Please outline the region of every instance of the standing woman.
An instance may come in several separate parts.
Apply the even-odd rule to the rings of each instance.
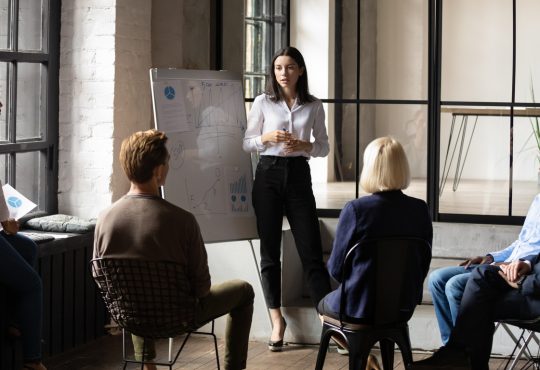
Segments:
[[[267,89],[265,93],[256,97],[248,117],[248,124],[243,145],[244,151],[260,153],[260,159],[257,166],[253,190],[253,204],[256,214],[258,231],[260,239],[262,284],[266,302],[269,309],[273,327],[269,345],[270,351],[281,351],[283,344],[283,340],[286,324],[281,312],[281,237],[283,214],[287,216],[309,285],[310,293],[314,307],[330,290],[329,278],[322,259],[322,250],[319,226],[308,161],[309,157],[325,157],[329,151],[329,146],[325,123],[325,114],[321,101],[309,94],[307,72],[303,56],[295,47],[286,47],[276,53],[272,61]],[[315,140],[311,142],[311,134]]]

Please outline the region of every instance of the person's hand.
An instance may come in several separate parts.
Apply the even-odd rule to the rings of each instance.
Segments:
[[[266,133],[262,135],[261,139],[264,145],[265,143],[272,142],[277,143],[282,142],[286,142],[292,139],[293,135],[289,132],[285,130],[274,130],[276,131],[271,131]]]
[[[16,234],[19,230],[19,224],[17,220],[9,218],[8,220],[1,222],[1,224],[6,234],[11,235]]]
[[[493,258],[490,254],[485,256],[477,256],[466,260],[459,264],[459,265],[464,267],[467,268],[471,265],[476,264],[489,264],[493,262]]]
[[[284,152],[287,154],[291,154],[289,153],[300,151],[304,151],[308,153],[311,152],[313,146],[311,142],[299,140],[300,139],[292,139],[288,141],[287,141],[285,145],[284,146]]]
[[[528,274],[531,270],[531,266],[527,263],[520,260],[516,260],[509,264],[500,266],[501,271],[500,273],[511,286],[517,288],[517,284],[515,284],[521,277]]]

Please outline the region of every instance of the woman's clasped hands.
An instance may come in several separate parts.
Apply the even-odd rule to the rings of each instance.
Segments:
[[[312,148],[312,144],[310,142],[297,139],[295,135],[290,132],[286,130],[275,130],[266,133],[262,135],[262,141],[264,145],[269,142],[278,143],[284,143],[283,150],[284,153],[287,154],[300,151],[310,152]]]

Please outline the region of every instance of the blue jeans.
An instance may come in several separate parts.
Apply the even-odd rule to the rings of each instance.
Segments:
[[[447,343],[449,339],[451,331],[455,324],[464,290],[471,273],[476,265],[466,268],[459,266],[445,267],[433,271],[429,276],[428,286],[432,297],[436,316],[438,323],[443,344]]]
[[[20,234],[10,235],[0,232],[0,283],[7,287],[10,301],[8,305],[22,334],[23,354],[25,362],[41,360],[41,337],[42,315],[42,288],[41,279],[33,267],[37,258],[37,246],[32,240]]]

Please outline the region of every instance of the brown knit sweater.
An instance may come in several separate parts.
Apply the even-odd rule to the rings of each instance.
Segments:
[[[192,288],[193,294],[197,297],[202,297],[208,294],[211,285],[206,252],[198,224],[192,214],[156,196],[136,195],[126,195],[112,205],[99,216],[95,230],[94,249],[94,257],[138,258],[156,261],[170,261],[178,263],[184,267]]]

